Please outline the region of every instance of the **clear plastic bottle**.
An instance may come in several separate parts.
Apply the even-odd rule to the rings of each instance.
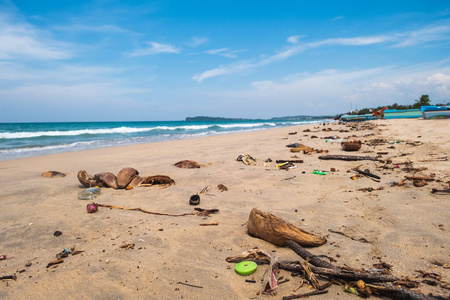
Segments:
[[[79,192],[78,193],[78,199],[83,200],[92,200],[96,198],[100,193],[101,192],[100,188],[94,187],[90,187],[92,188],[88,188]]]

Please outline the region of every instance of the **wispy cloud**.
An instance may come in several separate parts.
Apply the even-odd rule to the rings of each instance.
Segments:
[[[425,44],[436,42],[440,42],[444,41],[446,42],[450,41],[450,25],[439,25],[437,26],[430,26],[419,30],[402,33],[398,35],[398,43],[393,46],[396,47],[407,47],[416,45]]]
[[[147,42],[145,43],[149,46],[145,48],[136,49],[129,54],[132,56],[141,56],[157,54],[166,53],[171,53],[176,54],[180,53],[181,50],[171,45],[167,44],[163,44],[155,42]]]
[[[192,37],[186,44],[190,47],[196,47],[206,43],[208,43],[209,39],[205,37]]]
[[[108,24],[96,26],[90,26],[79,24],[73,24],[75,25],[67,26],[54,26],[53,28],[56,30],[65,31],[76,32],[80,32],[84,31],[87,32],[108,33],[117,33],[128,34],[133,32],[115,25],[110,25]]]
[[[333,17],[330,21],[332,22],[337,21],[344,18],[345,17],[341,15],[339,16],[338,16],[334,18]]]
[[[213,55],[218,55],[223,56],[229,58],[236,58],[238,53],[246,52],[248,50],[242,50],[244,49],[238,50],[232,50],[228,48],[221,48],[219,49],[214,49],[206,50],[205,53]]]
[[[423,45],[434,42],[443,41],[450,41],[450,26],[444,25],[430,26],[419,30],[400,33],[389,33],[380,35],[352,37],[348,38],[332,38],[306,43],[299,43],[299,39],[304,36],[290,36],[286,40],[293,45],[285,48],[270,56],[254,59],[251,64],[247,61],[238,62],[228,66],[223,66],[194,75],[193,79],[199,82],[208,78],[249,70],[284,60],[311,49],[327,46],[365,46],[381,44],[390,45],[396,47],[402,47],[413,46],[419,44]]]
[[[27,23],[13,20],[2,14],[0,14],[0,59],[4,59],[13,60],[18,58],[36,60],[59,60],[73,57],[68,44],[59,42],[53,39],[52,38],[49,32],[39,30]]]

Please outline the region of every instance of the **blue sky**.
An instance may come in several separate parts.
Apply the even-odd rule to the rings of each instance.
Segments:
[[[338,114],[352,109],[392,104],[411,104],[423,94],[428,94],[433,103],[450,101],[450,1],[286,1],[282,0],[272,1],[187,1],[124,1],[0,0],[0,122],[73,121],[181,120],[189,116],[205,115],[226,117],[267,118],[277,116]]]

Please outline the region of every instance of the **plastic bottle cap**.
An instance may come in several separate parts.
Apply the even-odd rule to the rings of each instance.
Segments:
[[[255,262],[249,261],[244,261],[237,264],[236,263],[235,269],[238,274],[246,276],[247,275],[253,274],[256,270],[257,269],[257,265]]]

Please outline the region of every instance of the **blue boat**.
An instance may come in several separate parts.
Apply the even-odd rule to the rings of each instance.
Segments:
[[[400,110],[392,109],[388,109],[384,111],[384,118],[386,119],[390,119],[409,118],[420,118],[422,117],[422,113],[420,109],[412,109]]]
[[[352,115],[349,115],[345,114],[340,117],[341,121],[364,121],[380,119],[382,117],[378,116],[373,116],[373,114]]]
[[[424,119],[450,119],[450,106],[422,106],[421,109],[422,115]]]

